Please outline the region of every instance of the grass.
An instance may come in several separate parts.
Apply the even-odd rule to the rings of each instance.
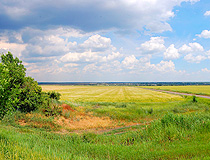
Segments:
[[[210,86],[206,85],[203,86],[201,85],[197,86],[145,86],[142,88],[149,88],[158,89],[172,91],[184,93],[189,93],[203,95],[210,95]]]
[[[73,110],[62,111],[61,115],[47,116],[37,111],[32,113],[26,114],[17,112],[12,115],[7,115],[0,124],[0,159],[101,159],[123,159],[127,160],[132,159],[210,159],[210,154],[209,150],[210,146],[210,100],[201,98],[185,97],[178,96],[152,91],[144,90],[138,87],[129,87],[79,86],[42,86],[45,91],[54,90],[62,93],[62,101],[70,106]]]
[[[145,90],[137,87],[119,86],[60,86],[44,85],[40,87],[42,87],[44,91],[49,91],[54,90],[60,93],[61,93],[61,100],[65,100],[73,102],[161,102],[178,101],[182,100],[182,97],[176,95],[172,95],[163,93],[158,93],[154,91]]]
[[[199,159],[206,159],[210,158],[209,148],[210,146],[210,136],[209,132],[210,128],[210,119],[209,114],[197,114],[180,116],[172,114],[167,114],[161,119],[152,123],[144,129],[138,129],[118,135],[110,134],[112,135],[102,134],[100,135],[92,133],[84,133],[79,135],[73,134],[68,134],[64,135],[46,132],[35,129],[12,128],[11,126],[0,125],[0,157],[3,159],[170,159],[192,159],[190,158]]]

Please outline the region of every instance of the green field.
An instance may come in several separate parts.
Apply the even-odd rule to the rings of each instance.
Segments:
[[[206,85],[202,86],[198,85],[200,86],[145,86],[141,88],[151,88],[156,89],[167,90],[179,92],[184,93],[190,93],[195,94],[206,95],[210,95],[210,86]]]
[[[0,125],[0,159],[74,159],[78,160],[83,159],[97,159],[101,160],[112,159],[128,160],[151,159],[210,159],[210,99],[196,98],[196,102],[191,96],[184,96],[184,97],[142,89],[141,87],[116,86],[69,86],[47,85],[42,87],[44,91],[55,91],[61,93],[61,99],[60,103],[67,103],[74,111],[65,112],[60,115],[44,116],[41,110],[32,112],[28,114],[17,112],[5,116]],[[179,89],[183,86],[175,86]],[[197,86],[190,86],[192,88]]]
[[[44,85],[46,86],[42,86],[43,90],[46,91],[54,90],[62,94],[61,99],[61,100],[65,100],[75,102],[163,102],[180,101],[184,99],[180,96],[163,93],[142,89],[138,87],[118,86],[59,86],[53,85],[55,86],[48,85]]]

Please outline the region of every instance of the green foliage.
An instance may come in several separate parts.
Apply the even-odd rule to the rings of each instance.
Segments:
[[[45,107],[49,107],[50,104],[52,104],[51,99],[59,100],[61,95],[59,94],[61,93],[54,92],[50,92],[46,94],[42,93],[42,89],[34,79],[30,77],[26,77],[25,69],[22,63],[17,57],[13,59],[13,55],[9,52],[6,54],[2,54],[1,56],[0,71],[0,119],[2,119],[5,114],[10,114],[14,111],[18,110],[22,112],[28,112],[36,110],[44,105]]]
[[[197,100],[196,96],[193,96],[193,100],[192,100],[194,103],[198,101]]]
[[[42,105],[42,97],[41,91],[42,93],[42,89],[34,79],[30,77],[25,77],[24,82],[20,89],[21,91],[19,97],[19,103],[17,103],[17,108],[20,110],[24,112],[29,112],[38,109],[38,107]]]
[[[49,92],[47,94],[46,92],[42,92],[41,97],[42,95],[42,107],[41,105],[40,109],[45,116],[56,116],[61,114],[62,112],[61,106],[60,108],[59,105],[60,107],[60,102],[55,99],[52,99],[52,97],[50,97]]]
[[[25,72],[26,70],[22,64],[22,60],[21,62],[18,58],[13,58],[13,56],[9,51],[8,53],[4,55],[4,54],[1,55],[0,72],[0,118],[2,118],[6,113],[10,113],[15,110],[15,108],[19,102],[19,95],[21,92],[20,87],[23,85],[25,77]]]
[[[48,94],[50,99],[52,99],[59,100],[61,96],[61,94],[57,92],[53,91],[46,93]]]
[[[45,116],[57,116],[62,114],[62,108],[55,104],[56,103],[52,103],[49,105],[43,106],[42,108],[42,112],[43,112]]]

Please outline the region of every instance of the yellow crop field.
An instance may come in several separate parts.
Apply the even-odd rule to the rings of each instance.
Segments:
[[[45,91],[51,91],[53,90],[57,92],[61,93],[61,100],[66,100],[74,102],[160,102],[179,101],[184,99],[181,96],[164,93],[142,89],[138,87],[120,86],[69,86],[49,85],[43,85],[41,86],[44,92]]]
[[[210,86],[206,85],[199,86],[195,86],[191,85],[193,86],[147,86],[142,88],[151,88],[165,90],[175,91],[179,92],[188,93],[200,94],[205,95],[210,95]]]

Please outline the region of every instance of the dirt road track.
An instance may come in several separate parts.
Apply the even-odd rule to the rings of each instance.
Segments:
[[[199,97],[203,98],[210,99],[210,96],[202,95],[194,94],[184,93],[169,91],[155,89],[143,88],[141,89],[143,89],[155,91],[160,92],[172,94],[180,95],[193,96]]]

